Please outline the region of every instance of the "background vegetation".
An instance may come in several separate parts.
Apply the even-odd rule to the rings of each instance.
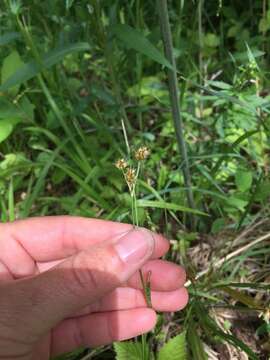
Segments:
[[[177,84],[191,179],[190,183],[184,182],[183,171],[187,164],[180,151],[173,123],[167,77],[171,64],[164,55],[157,4],[155,0],[92,0],[32,1],[2,0],[0,7],[1,82],[0,91],[0,214],[2,222],[33,216],[68,214],[131,222],[131,200],[120,173],[114,166],[116,158],[128,156],[123,130],[123,123],[132,149],[144,144],[151,149],[151,156],[145,165],[139,184],[138,206],[140,223],[166,234],[173,242],[168,258],[186,265],[189,273],[191,300],[187,309],[180,313],[161,317],[155,332],[147,339],[156,355],[162,344],[177,334],[181,334],[181,342],[191,359],[268,359],[270,350],[269,299],[269,204],[270,188],[269,169],[270,133],[269,58],[270,2],[266,0],[217,0],[169,1],[168,5],[177,73]],[[114,359],[114,350],[108,347],[92,351],[83,349],[66,357],[70,359]],[[205,215],[191,215],[191,206]],[[193,197],[193,204],[187,201],[187,190]],[[161,11],[161,21],[166,14]]]

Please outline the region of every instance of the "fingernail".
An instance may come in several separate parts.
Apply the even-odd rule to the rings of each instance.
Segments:
[[[123,261],[129,264],[137,264],[142,262],[150,257],[153,252],[154,246],[154,238],[151,232],[145,229],[136,229],[129,232],[121,238],[115,246],[116,250]]]

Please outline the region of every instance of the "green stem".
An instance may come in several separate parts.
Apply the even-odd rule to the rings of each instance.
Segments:
[[[202,20],[203,0],[200,0],[198,6],[198,27],[199,47],[199,57],[200,81],[200,85],[203,86],[204,84],[204,70],[203,65],[204,67],[203,60],[203,35]],[[203,116],[203,105],[202,98],[203,92],[204,91],[200,90],[200,98],[199,102],[200,114],[201,119]]]
[[[141,167],[141,163],[139,161],[138,164],[135,177],[135,182],[133,186],[130,190],[130,192],[132,203],[132,220],[134,228],[139,226],[138,211],[136,192],[136,188],[137,182],[140,172]],[[151,293],[150,280],[150,276],[147,276],[147,277],[146,281],[143,276],[142,270],[139,270],[139,274],[142,286],[145,299],[148,307],[152,307],[151,302]],[[142,348],[141,359],[144,360],[150,360],[149,357],[149,350],[147,342],[147,336],[148,335],[145,334],[141,335],[141,350]]]
[[[168,84],[173,118],[176,137],[179,149],[184,162],[183,167],[183,171],[184,181],[187,193],[187,198],[189,206],[193,209],[195,209],[195,206],[192,189],[192,184],[188,157],[184,135],[183,123],[180,108],[180,101],[177,77],[177,73],[175,61],[173,53],[173,49],[172,38],[170,27],[168,11],[167,0],[157,0],[159,12],[161,30],[163,39],[163,43],[166,57],[171,64],[174,70],[168,69]],[[194,228],[195,220],[193,216],[194,215],[190,215],[190,222]]]

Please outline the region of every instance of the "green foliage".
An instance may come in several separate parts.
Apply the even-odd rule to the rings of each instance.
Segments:
[[[208,358],[207,354],[205,353],[201,339],[198,334],[194,324],[195,323],[191,322],[188,332],[188,337],[192,354],[192,359],[197,360],[207,360]]]
[[[83,51],[89,50],[89,44],[85,43],[78,43],[74,44],[71,44],[59,47],[49,52],[43,56],[40,60],[40,65],[37,61],[33,60],[21,67],[11,75],[9,71],[9,77],[5,76],[2,84],[0,87],[0,91],[5,91],[14,86],[19,85],[29,80],[35,76],[44,69],[47,69],[61,61],[66,56],[74,52]],[[7,75],[8,71],[5,71],[5,75]],[[18,66],[18,60],[16,64]]]
[[[244,192],[250,189],[252,184],[252,180],[253,176],[251,171],[242,170],[238,170],[235,175],[235,182],[237,187],[240,192]]]
[[[191,213],[199,215],[208,215],[204,213],[203,212],[185,207],[177,204],[171,203],[167,203],[163,201],[159,201],[143,200],[139,200],[138,202],[138,206],[141,207],[148,207],[153,208],[166,209],[175,211],[179,211],[184,212]]]
[[[187,360],[188,358],[187,348],[186,337],[186,332],[184,332],[170,339],[160,350],[157,357],[157,360]]]
[[[126,47],[131,48],[148,57],[154,61],[168,68],[172,69],[172,65],[168,61],[145,36],[137,30],[125,24],[121,24],[112,26],[110,29],[117,37],[120,40],[124,43]]]
[[[10,42],[19,38],[20,38],[20,34],[16,32],[8,32],[10,33],[6,33],[2,35],[0,35],[0,46],[6,45],[10,43]]]
[[[142,359],[142,344],[138,342],[126,341],[128,342],[122,342],[114,343],[114,349],[116,353],[116,359],[119,360],[138,360]]]
[[[23,61],[21,60],[20,56],[17,51],[13,51],[5,58],[2,65],[1,74],[1,83],[4,84],[18,69],[24,65]],[[19,85],[15,87],[11,88],[10,91],[12,95],[16,95],[19,89]]]
[[[20,120],[12,118],[10,119],[6,119],[0,120],[0,143],[7,139],[8,137],[12,132],[14,128],[19,121]]]

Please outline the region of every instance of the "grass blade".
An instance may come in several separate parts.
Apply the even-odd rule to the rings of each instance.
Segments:
[[[190,213],[198,215],[208,216],[207,214],[198,210],[179,205],[178,204],[170,203],[163,201],[140,200],[139,200],[137,202],[138,207],[147,207],[154,208],[165,209],[174,211],[178,211]]]
[[[42,67],[36,62],[38,61],[33,60],[23,66],[19,69],[4,82],[0,87],[0,91],[4,91],[3,92],[16,85],[20,85],[34,77],[38,74],[44,69],[46,69],[58,63],[66,56],[74,52],[83,51],[89,50],[89,43],[81,43],[69,44],[55,49],[51,51],[46,54],[41,58],[42,62]]]
[[[131,48],[146,56],[156,62],[172,70],[173,69],[171,64],[149,40],[139,31],[125,24],[119,24],[113,26],[110,28],[112,32],[118,39],[124,43],[126,47]]]

